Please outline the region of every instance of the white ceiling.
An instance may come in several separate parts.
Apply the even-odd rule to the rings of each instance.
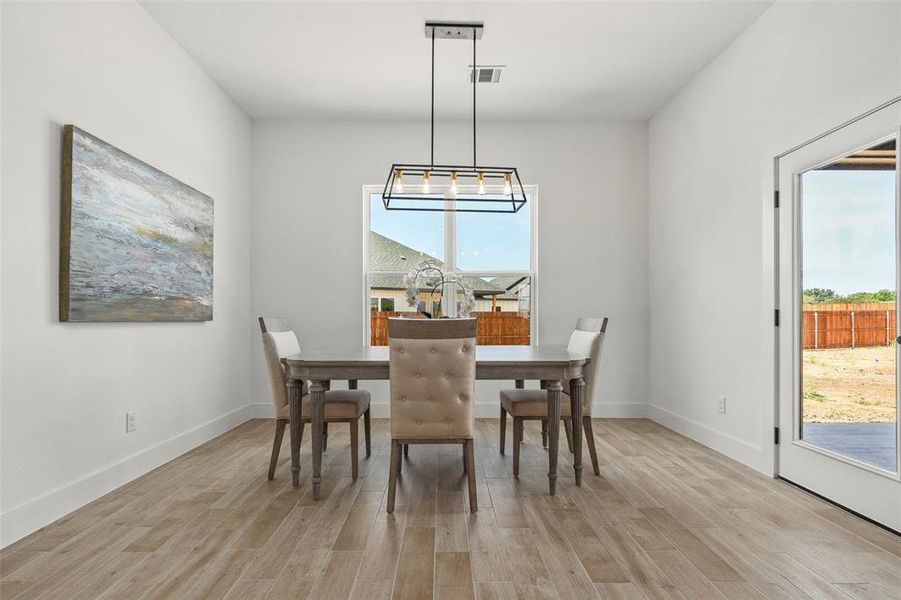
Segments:
[[[252,118],[329,118],[418,119],[428,117],[430,44],[424,33],[425,20],[484,21],[485,33],[478,45],[478,64],[508,64],[499,84],[479,84],[479,116],[490,119],[648,119],[682,86],[718,54],[772,3],[768,1],[630,2],[330,2],[208,1],[167,2],[144,0],[143,6]],[[436,109],[438,118],[469,118],[472,100],[467,68],[471,61],[472,43],[454,40],[436,41]]]

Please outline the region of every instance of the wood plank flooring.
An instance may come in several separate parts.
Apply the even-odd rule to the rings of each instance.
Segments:
[[[488,599],[821,598],[901,598],[901,539],[781,482],[772,480],[648,420],[596,420],[595,429],[602,476],[593,476],[588,460],[582,488],[574,486],[570,456],[563,447],[557,496],[547,496],[547,460],[536,421],[527,423],[520,479],[512,478],[512,451],[498,455],[498,420],[479,420],[476,440],[479,513],[468,514],[461,448],[454,446],[414,446],[405,462],[394,516],[385,513],[389,445],[387,420],[373,420],[373,456],[361,460],[359,481],[350,479],[348,427],[333,426],[324,460],[322,501],[311,498],[309,439],[304,440],[300,489],[291,489],[287,438],[274,482],[265,480],[274,423],[255,419],[149,473],[0,552],[0,595],[3,599],[62,598],[395,599]]]

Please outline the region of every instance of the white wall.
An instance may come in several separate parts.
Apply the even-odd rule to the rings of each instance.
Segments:
[[[773,426],[772,157],[778,153],[901,93],[901,3],[798,3],[776,3],[660,111],[650,122],[650,415],[656,419],[762,471],[773,472],[772,430]],[[727,415],[717,414],[716,395],[727,395]]]
[[[137,3],[61,3],[3,3],[2,27],[2,213],[2,389],[2,463],[2,542],[8,543],[247,418],[250,393],[249,200],[250,125],[247,119]],[[58,323],[57,294],[61,125],[75,124],[214,197],[215,205],[214,322],[181,324],[106,324]],[[138,431],[125,435],[125,411],[138,410]]]
[[[525,183],[538,185],[538,296],[539,336],[541,343],[565,343],[577,316],[608,315],[610,320],[596,414],[633,416],[645,412],[647,376],[647,132],[645,123],[480,123],[479,162],[517,165]],[[290,122],[272,121],[253,124],[253,315],[286,316],[292,320],[306,349],[364,343],[362,276],[363,227],[361,189],[364,184],[383,184],[391,162],[419,162],[428,158],[428,122]],[[436,140],[436,162],[468,161],[471,154],[470,123],[439,123]],[[254,396],[257,402],[268,405],[270,396],[260,351],[254,358]],[[498,385],[479,384],[480,416],[496,416]],[[363,383],[374,392],[373,403],[387,403],[384,384]],[[385,415],[384,405],[373,410]]]
[[[2,287],[3,257],[3,235],[2,210],[3,208],[2,197],[3,174],[2,163],[3,152],[2,143],[0,143],[0,418],[2,418],[3,395],[2,392],[2,345],[3,347],[2,311],[3,285]],[[2,77],[0,77],[0,140],[2,140],[3,132],[3,95],[2,91],[3,87]],[[0,65],[2,65],[3,55],[2,33],[3,29],[2,25],[3,21],[2,17],[3,13],[2,4],[0,4]],[[3,473],[2,460],[0,460],[0,513],[2,513],[2,487]],[[0,421],[0,451],[3,447],[3,432],[2,421]],[[2,523],[0,523],[0,548],[2,545]]]

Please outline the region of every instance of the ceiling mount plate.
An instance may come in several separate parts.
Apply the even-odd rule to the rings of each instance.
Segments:
[[[425,36],[431,39],[433,30],[436,39],[459,39],[472,40],[474,31],[477,40],[482,38],[484,26],[482,22],[437,22],[427,21],[425,24]]]

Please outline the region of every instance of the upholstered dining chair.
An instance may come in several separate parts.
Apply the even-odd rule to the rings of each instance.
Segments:
[[[564,424],[570,452],[573,451],[572,436],[576,434],[581,435],[584,431],[595,475],[600,475],[592,424],[592,400],[600,368],[603,345],[608,319],[604,318],[579,318],[569,340],[568,347],[569,352],[590,357],[590,361],[583,376],[585,382],[582,411],[583,415],[581,426],[572,423],[570,397],[565,391],[562,396],[560,406],[561,419]],[[541,382],[541,390],[525,389],[523,380],[516,380],[516,389],[505,389],[500,392],[500,453],[505,454],[506,420],[509,413],[513,418],[513,474],[518,477],[520,446],[523,440],[524,420],[542,420],[542,444],[547,445],[547,409],[546,382]]]
[[[473,412],[475,377],[476,319],[417,319],[391,318],[388,323],[391,430],[391,449],[387,512],[394,513],[396,486],[402,458],[402,448],[409,444],[463,444],[464,470],[468,477],[470,512],[477,512],[474,457],[474,419]]]
[[[300,352],[299,341],[288,320],[278,318],[260,317],[259,322],[262,334],[264,354],[267,364],[276,419],[275,434],[267,479],[273,480],[285,428],[289,421],[289,411],[286,374],[281,359]],[[370,392],[357,389],[357,382],[351,379],[346,390],[329,390],[325,392],[324,405],[324,422],[323,451],[326,443],[328,423],[345,422],[349,424],[351,449],[352,477],[355,481],[358,476],[359,419],[363,416],[366,457],[371,456]],[[308,385],[304,381],[302,389],[300,435],[302,439],[305,424],[311,422],[311,407]]]

